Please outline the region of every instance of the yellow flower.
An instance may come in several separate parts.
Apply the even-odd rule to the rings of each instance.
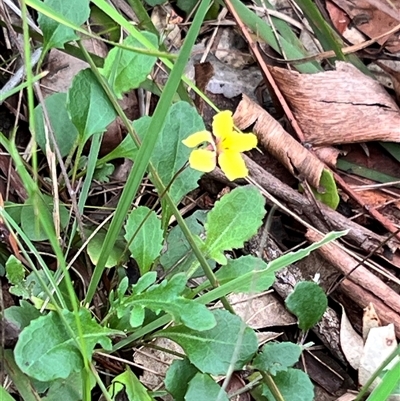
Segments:
[[[238,178],[245,178],[248,174],[248,170],[242,157],[241,152],[247,151],[257,146],[257,137],[253,134],[244,134],[234,131],[232,113],[231,111],[223,111],[216,114],[214,117],[212,126],[213,130],[213,134],[207,131],[202,131],[192,134],[186,139],[182,141],[187,147],[194,148],[204,143],[208,144],[205,147],[193,150],[190,155],[189,162],[191,168],[205,172],[210,172],[215,169],[218,159],[218,164],[229,180],[233,181]]]

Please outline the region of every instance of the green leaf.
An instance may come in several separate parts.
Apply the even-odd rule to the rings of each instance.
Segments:
[[[157,59],[156,57],[138,53],[131,51],[114,47],[108,54],[104,63],[104,68],[102,72],[109,82],[115,93],[118,98],[122,99],[122,94],[132,89],[138,88],[153,68]],[[124,39],[123,44],[127,46],[146,49],[138,40],[131,36]],[[142,33],[156,48],[158,45],[158,37],[152,33],[143,31]]]
[[[100,162],[108,162],[118,158],[127,158],[134,161],[138,152],[138,149],[131,136],[128,134],[119,144],[116,148],[102,158]]]
[[[74,313],[63,309],[62,314],[72,331],[77,337],[72,339],[59,315],[53,312],[34,320],[24,329],[20,335],[14,351],[16,362],[20,369],[29,376],[40,381],[48,381],[60,378],[67,378],[71,373],[83,370],[83,358],[75,340],[80,341]],[[92,317],[91,312],[82,308],[79,312],[79,317],[85,343],[86,356],[90,361],[94,346],[99,342],[105,350],[110,350],[112,346],[111,341],[107,336],[123,333],[101,327]]]
[[[369,168],[366,166],[361,165],[341,159],[339,159],[336,164],[337,168],[343,171],[353,174],[379,182],[383,183],[394,182],[399,181],[400,174],[396,173],[395,172],[396,176],[387,174],[383,172]],[[400,184],[393,184],[394,187],[400,188]]]
[[[276,272],[285,267],[309,255],[313,251],[317,249],[323,245],[340,237],[346,235],[347,231],[343,231],[341,232],[332,232],[328,234],[321,240],[308,246],[307,248],[301,249],[295,252],[291,252],[276,259],[268,263],[268,267],[266,270],[256,271],[251,271],[244,274],[213,289],[199,297],[199,302],[206,304],[214,301],[232,292],[235,292],[237,287],[242,287],[245,279],[248,283],[253,283],[258,280],[264,280],[264,278],[272,273]]]
[[[46,48],[47,49],[55,47],[60,48],[64,48],[64,43],[74,40],[78,40],[79,36],[75,34],[74,30],[59,23],[44,15],[39,13],[38,22],[43,33],[44,41]],[[77,25],[82,25],[88,18],[90,14],[89,1],[87,0],[71,0],[67,1],[61,0],[45,0],[44,3],[45,4],[61,15],[65,17],[65,19]]]
[[[189,383],[187,392],[185,396],[185,401],[215,400],[222,401],[230,401],[225,391],[207,374],[197,373],[194,377]]]
[[[143,310],[146,308],[150,309],[157,313],[164,311],[170,314],[175,322],[181,322],[186,326],[194,330],[207,330],[215,326],[216,323],[213,314],[204,306],[195,301],[187,299],[180,295],[185,291],[187,280],[185,274],[177,274],[168,281],[164,279],[159,285],[153,285],[141,294],[138,290],[139,286],[143,288],[142,282],[144,282],[146,275],[141,278],[139,285],[132,288],[133,294],[123,300],[117,308],[120,316],[124,314],[127,309],[131,310],[134,316],[136,325],[142,323],[144,316]],[[155,276],[150,271],[151,279]]]
[[[20,300],[20,306],[12,306],[8,308],[4,311],[4,318],[10,322],[14,324],[21,330],[30,324],[31,321],[41,316],[40,312],[32,305],[28,302],[24,300]]]
[[[73,373],[65,379],[59,379],[52,381],[45,398],[44,396],[41,401],[79,401],[83,399],[83,395],[82,391],[83,387],[82,376],[81,372],[76,372],[78,373]]]
[[[132,210],[128,217],[125,227],[125,238],[129,245],[129,249],[132,256],[138,263],[141,275],[142,275],[149,271],[154,260],[159,256],[162,249],[163,237],[163,231],[161,228],[161,222],[155,212],[144,206],[141,206]]]
[[[119,393],[123,392],[126,394],[128,401],[152,401],[154,400],[149,394],[146,389],[129,367],[126,367],[125,372],[115,377],[112,381],[111,389],[112,393],[112,397],[114,400],[121,399],[127,399],[124,397],[116,397]]]
[[[28,198],[25,202],[21,212],[21,225],[22,229],[28,238],[32,241],[42,241],[50,239],[42,227],[39,221],[37,214],[38,211],[36,207],[37,203],[35,199]],[[60,228],[63,229],[67,226],[69,219],[69,213],[65,206],[60,205],[59,209],[60,221]],[[53,198],[47,195],[42,195],[49,216],[52,216],[54,206],[53,202]],[[40,212],[44,212],[43,210]]]
[[[216,310],[212,312],[217,322],[216,326],[209,330],[200,332],[181,325],[168,328],[154,334],[155,337],[165,337],[179,344],[185,351],[187,356],[192,364],[196,366],[201,372],[216,375],[225,375],[232,363],[234,370],[241,369],[253,356],[257,349],[257,338],[254,331],[248,327],[243,328],[245,324],[239,317],[224,310]],[[235,356],[235,360],[231,359]]]
[[[110,181],[110,177],[114,171],[115,170],[115,166],[110,163],[106,163],[96,167],[94,174],[92,178],[102,183],[107,183]]]
[[[149,6],[153,7],[157,5],[160,5],[166,3],[166,0],[145,0],[145,1]]]
[[[176,204],[188,193],[197,187],[197,182],[203,173],[193,169],[187,168],[176,177],[175,174],[184,166],[188,159],[192,150],[182,144],[182,140],[194,133],[205,129],[203,120],[194,107],[190,106],[187,102],[180,101],[172,105],[167,115],[164,126],[161,132],[152,155],[151,160],[164,186],[168,186],[174,178],[173,183],[169,189],[169,194]],[[141,138],[146,134],[152,118],[147,117],[143,117],[133,123],[135,130]]]
[[[138,282],[132,286],[132,292],[135,294],[139,294],[147,290],[150,286],[154,284],[157,278],[157,274],[154,270],[154,272],[149,272],[139,278]],[[121,283],[121,291],[120,289],[118,290],[120,298],[124,287],[126,286]]]
[[[24,280],[25,276],[25,270],[20,260],[19,260],[13,255],[11,255],[8,259],[5,266],[6,270],[6,277],[10,283],[14,285],[19,284]]]
[[[173,362],[167,371],[165,379],[165,386],[168,391],[173,397],[174,401],[185,401],[185,395],[187,391],[189,381],[198,373],[198,371],[195,366],[191,364],[187,358],[181,360],[174,360]]]
[[[271,342],[263,346],[261,353],[257,355],[252,364],[256,369],[267,372],[274,376],[279,372],[286,371],[298,361],[302,351],[302,349],[299,345],[289,342],[284,342],[280,343],[276,342]]]
[[[301,42],[295,36],[292,31],[292,35],[288,35],[286,32],[291,31],[290,26],[287,30],[282,30],[283,21],[276,23],[275,25],[280,27],[279,32],[285,32],[286,35],[281,34],[277,39],[276,34],[276,30],[271,28],[271,26],[254,12],[247,7],[247,5],[240,0],[231,0],[232,6],[238,14],[245,25],[252,30],[257,33],[257,36],[267,43],[277,52],[282,55],[282,54],[291,59],[301,59],[309,55],[308,54]],[[296,64],[296,70],[303,73],[315,73],[323,70],[321,66],[315,61],[304,61],[306,62]],[[266,3],[258,2],[259,6],[264,6]]]
[[[255,234],[262,223],[262,219],[265,215],[264,200],[258,189],[252,186],[236,188],[226,195],[223,196],[220,201],[216,202],[213,209],[207,214],[206,231],[206,239],[204,245],[204,250],[208,257],[215,259],[217,262],[224,265],[227,261],[223,253],[225,251],[243,247],[244,242],[248,240]]]
[[[55,93],[55,94],[48,96],[44,101],[46,109],[58,148],[62,157],[67,156],[74,145],[78,135],[78,132],[71,120],[66,109],[67,95],[66,93]],[[36,141],[44,153],[46,150],[46,142],[44,118],[42,103],[35,108]],[[54,151],[54,147],[50,139],[50,149]]]
[[[296,284],[292,293],[285,300],[286,307],[294,314],[298,317],[300,329],[305,330],[311,329],[322,317],[328,305],[327,297],[322,288],[314,282],[307,281],[303,281]]]
[[[197,3],[196,4],[196,0],[178,0],[177,2],[177,6],[183,11],[187,14],[189,14],[195,7]]]
[[[126,243],[121,236],[116,242],[110,254],[109,255],[105,267],[110,268],[119,265],[127,260],[127,256],[124,252],[126,247]],[[92,237],[87,247],[87,251],[91,261],[96,266],[99,256],[100,252],[104,242],[106,235],[105,231],[100,231],[93,237]]]
[[[76,75],[68,92],[67,99],[67,108],[73,123],[77,129],[79,134],[80,140],[85,142],[91,135],[104,132],[109,124],[116,118],[116,112],[110,101],[93,73],[89,68],[81,71]]]
[[[160,258],[160,263],[166,271],[174,267],[173,274],[179,272],[186,272],[193,264],[197,262],[197,259],[193,252],[193,251],[179,225],[173,227],[167,237],[167,248]],[[192,235],[196,235],[199,236],[204,233],[204,224],[206,217],[206,211],[198,210],[186,219],[185,221]],[[204,275],[203,270],[199,266],[198,274],[194,273],[191,277],[195,277],[199,275]],[[215,261],[209,260],[208,262],[211,268],[215,269]]]
[[[6,274],[7,278],[12,285],[9,289],[10,293],[16,296],[25,298],[29,298],[29,293],[26,288],[25,277],[25,271],[24,267],[20,261],[12,254],[8,259],[5,266]]]
[[[392,400],[396,400],[399,398],[400,390],[400,380],[399,376],[400,366],[400,361],[398,357],[392,361],[390,369],[386,371],[382,371],[379,376],[382,380],[378,382],[377,386],[373,390],[367,400],[369,401]],[[393,362],[397,362],[394,365]],[[391,394],[394,397],[390,397]]]
[[[248,255],[237,258],[239,259],[228,260],[227,264],[221,267],[219,271],[215,274],[220,286],[243,275],[250,272],[255,272],[265,270],[269,267],[262,259],[249,255]],[[238,293],[248,293],[261,292],[271,287],[275,280],[274,272],[271,272],[269,275],[257,276],[257,278],[247,277],[237,287],[233,292]]]
[[[335,210],[339,204],[340,200],[335,180],[332,173],[329,170],[325,169],[322,172],[319,184],[323,189],[324,192],[319,192],[314,189],[312,189],[316,199],[319,200],[331,208]]]
[[[0,399],[3,401],[15,401],[15,399],[7,392],[1,384],[0,387]]]
[[[278,373],[273,379],[280,392],[282,395],[283,399],[293,401],[314,401],[314,394],[313,385],[307,374],[298,369],[289,368],[287,371]],[[269,389],[265,384],[262,384],[262,395],[265,396],[267,400],[273,400],[275,399]]]

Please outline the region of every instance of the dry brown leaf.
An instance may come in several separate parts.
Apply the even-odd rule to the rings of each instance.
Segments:
[[[331,0],[346,12],[348,16],[352,19],[352,22],[358,29],[371,38],[373,38],[385,33],[392,27],[396,25],[400,22],[400,16],[398,11],[400,7],[400,0],[392,0],[388,1],[376,0]],[[399,34],[393,34],[391,37],[378,40],[378,43],[385,46],[390,52],[398,52],[400,48]]]
[[[257,136],[261,144],[293,174],[307,180],[314,188],[318,188],[321,175],[325,166],[320,160],[299,143],[288,133],[283,128],[271,115],[248,97],[243,94],[243,99],[239,104],[233,117],[235,125],[240,129],[245,129],[255,123],[253,131]]]
[[[340,342],[342,350],[345,355],[347,360],[353,369],[358,370],[364,344],[362,337],[355,331],[350,322],[346,314],[344,307],[342,305],[342,312],[340,332]]]
[[[333,24],[340,34],[344,34],[343,33],[346,29],[351,21],[347,14],[334,3],[332,1],[328,0],[327,2],[326,0],[326,9],[329,14],[330,17]]]
[[[376,371],[387,357],[397,348],[397,344],[394,326],[393,324],[386,325],[388,326],[376,327],[371,329],[364,347],[363,354],[360,362],[359,373],[359,384],[364,385],[375,371]],[[381,379],[376,379],[370,388],[374,388]]]
[[[378,60],[374,63],[378,66],[391,77],[394,91],[395,91],[396,98],[399,103],[400,99],[400,72],[392,68],[385,64],[380,62]]]
[[[357,395],[357,393],[351,392],[347,392],[337,399],[336,401],[354,401],[356,399]]]
[[[314,151],[318,158],[322,161],[327,165],[333,168],[336,167],[337,159],[340,155],[344,153],[344,152],[335,148],[331,147],[322,147],[318,148],[315,148]]]
[[[237,373],[233,373],[233,374],[226,388],[226,391],[228,394],[238,392],[236,391],[240,390],[244,388],[246,384],[242,378]],[[250,401],[251,397],[249,392],[246,392],[239,394],[234,397],[230,398],[231,401]]]
[[[275,67],[270,68],[272,74],[293,112],[304,134],[305,141],[313,145],[329,145],[373,141],[385,141],[400,142],[400,110],[394,101],[379,83],[356,69],[353,65],[342,62],[336,62],[336,71],[328,71],[315,74],[301,74],[297,72]]]
[[[260,296],[245,294],[242,293],[238,294],[233,294],[228,297],[228,299],[237,315],[241,317],[252,329],[259,329],[276,326],[284,326],[296,324],[297,320],[293,315],[289,313],[278,298],[273,294],[264,294]]]
[[[363,316],[363,338],[365,342],[366,340],[369,332],[372,328],[381,326],[381,323],[379,318],[375,310],[373,303],[369,303],[367,307],[362,311],[364,311]]]
[[[167,3],[163,5],[153,7],[153,10],[151,14],[151,19],[154,25],[159,32],[161,37],[165,38],[167,44],[176,48],[179,48],[181,44],[181,30],[178,24],[184,20],[176,14],[171,5]]]
[[[88,63],[57,49],[52,49],[49,54],[48,61],[46,65],[46,69],[49,70],[49,74],[41,80],[41,86],[44,97],[54,93],[67,92],[71,84],[74,77],[82,70],[89,67]],[[82,41],[87,51],[104,58],[108,52],[107,46],[102,42],[92,39],[87,39]]]
[[[146,347],[142,347],[135,352],[133,359],[134,362],[142,367],[143,373],[140,377],[141,382],[152,390],[156,389],[161,384],[162,384],[167,370],[172,363],[177,357],[170,353],[160,350]],[[176,353],[184,354],[182,348],[177,344],[166,338],[157,338],[154,342],[155,345],[165,349],[168,349]]]

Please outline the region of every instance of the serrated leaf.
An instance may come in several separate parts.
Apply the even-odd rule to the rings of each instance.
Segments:
[[[243,275],[250,272],[256,272],[266,270],[269,266],[262,260],[263,259],[248,255],[237,258],[239,259],[228,260],[227,264],[221,267],[216,274],[216,277],[220,285],[222,285]],[[249,277],[244,278],[243,282],[238,285],[233,292],[236,293],[248,293],[261,292],[271,287],[275,280],[275,276],[273,272],[269,273],[271,274],[260,276],[258,274],[256,279]]]
[[[144,81],[154,66],[157,59],[156,57],[127,50],[115,47],[108,54],[104,62],[103,75],[107,78],[117,97],[122,99],[122,94],[132,89],[138,88],[140,84]],[[129,36],[122,41],[124,45],[137,48],[146,49],[138,40],[131,36]],[[143,31],[140,33],[156,47],[158,46],[158,40],[157,36],[149,32]]]
[[[55,47],[60,48],[64,48],[64,44],[70,41],[79,39],[79,36],[75,34],[74,30],[44,15],[39,13],[38,22],[43,34],[44,41],[46,49]],[[88,18],[90,14],[89,1],[87,0],[71,0],[67,1],[61,0],[45,0],[44,3],[50,8],[51,8],[59,14],[65,17],[65,19],[77,25],[82,25]]]
[[[128,256],[124,254],[126,244],[122,237],[116,241],[114,246],[111,252],[108,257],[105,267],[109,268],[114,267],[126,261]],[[99,231],[92,237],[87,247],[87,251],[91,261],[95,265],[97,265],[98,260],[106,235],[105,231]]]
[[[25,271],[24,267],[20,261],[12,254],[8,259],[5,266],[6,277],[12,286],[10,286],[9,291],[13,295],[24,298],[29,298],[29,293],[25,287]]]
[[[138,322],[138,316],[144,317],[144,313],[140,314],[143,308],[147,308],[157,313],[164,311],[170,314],[173,318],[175,322],[181,322],[186,326],[196,330],[207,330],[215,326],[215,320],[213,314],[203,305],[180,295],[185,291],[187,280],[185,274],[177,274],[168,281],[166,279],[157,285],[153,285],[142,293],[134,293],[125,299],[118,308],[121,314],[128,308],[132,310],[135,315],[135,322]],[[135,291],[135,286],[132,290]],[[140,325],[143,320],[139,322]]]
[[[132,371],[127,366],[125,372],[117,376],[112,380],[111,391],[111,395],[114,400],[121,399],[126,399],[123,397],[117,397],[118,394],[122,392],[126,394],[128,401],[150,401],[154,400],[149,394],[147,390]]]
[[[307,374],[298,369],[289,368],[287,371],[278,373],[273,379],[281,394],[283,399],[293,401],[314,401],[314,394],[313,385]],[[275,399],[269,389],[265,384],[262,384],[262,394],[266,399],[271,400]]]
[[[67,95],[66,93],[56,93],[49,96],[44,100],[46,109],[57,145],[62,157],[67,156],[71,150],[78,136],[78,132],[71,120],[66,109]],[[44,118],[42,104],[39,104],[35,109],[36,141],[44,153],[46,150],[46,142]],[[50,140],[50,149],[54,150],[54,146]]]
[[[213,209],[207,214],[206,231],[206,239],[204,243],[204,253],[209,257],[224,265],[227,261],[223,253],[225,251],[243,247],[245,241],[249,240],[252,236],[256,234],[258,229],[261,225],[265,212],[264,205],[265,201],[258,189],[252,186],[234,188],[230,193],[223,196],[220,201],[216,202]]]
[[[314,282],[307,281],[303,281],[296,284],[292,293],[285,300],[286,307],[295,315],[296,315],[299,321],[298,325],[301,330],[310,330],[322,317],[328,305],[327,297],[322,288]]]
[[[225,401],[230,401],[225,391],[207,374],[197,373],[193,378],[188,384],[188,388],[184,400],[187,401],[212,400]]]
[[[43,241],[48,239],[48,235],[42,227],[39,221],[37,214],[36,200],[33,198],[28,198],[25,202],[21,212],[21,225],[24,232],[30,240],[35,241]],[[69,213],[65,206],[60,205],[59,209],[60,223],[60,228],[63,229],[67,226],[69,219]],[[54,206],[53,202],[53,198],[47,195],[41,195],[44,201],[48,212],[50,216],[52,215]]]
[[[280,343],[276,342],[271,342],[263,346],[261,353],[257,355],[252,364],[256,369],[267,372],[274,376],[279,372],[286,371],[297,362],[303,349],[298,345],[290,342],[284,342]]]
[[[70,327],[76,338],[71,338],[70,334],[67,330],[59,315],[53,312],[34,320],[24,329],[20,335],[14,351],[15,360],[20,369],[29,376],[40,381],[49,381],[60,378],[67,378],[71,373],[83,370],[83,361],[82,356],[75,340],[79,341],[78,334],[78,330],[75,317],[73,313],[67,310],[62,310],[64,317]],[[112,346],[111,342],[108,336],[115,334],[124,334],[113,330],[101,327],[92,317],[91,313],[85,309],[79,310],[79,317],[85,343],[86,356],[90,361],[94,346],[99,342],[105,350],[110,350]]]
[[[114,171],[115,170],[115,166],[110,163],[106,163],[96,168],[94,173],[93,178],[101,183],[107,183],[110,181],[110,177]]]
[[[6,268],[6,277],[11,284],[15,285],[20,283],[24,280],[25,276],[25,270],[20,260],[19,260],[13,255],[11,255],[8,259],[6,263],[5,270]]]
[[[71,86],[68,92],[67,99],[67,108],[72,121],[78,131],[80,140],[86,142],[91,135],[104,132],[109,124],[116,118],[116,112],[110,101],[93,73],[90,69],[86,69],[79,72],[74,78]]]
[[[159,332],[155,333],[154,337],[165,337],[179,344],[184,350],[190,362],[198,368],[201,372],[216,375],[225,375],[232,364],[235,371],[240,369],[252,358],[258,347],[257,338],[254,331],[248,327],[243,330],[244,323],[239,317],[224,310],[216,310],[212,312],[217,322],[216,326],[209,330],[203,331],[197,331],[181,325],[168,328]],[[233,354],[236,358],[232,361]]]
[[[190,381],[198,372],[198,370],[195,366],[191,364],[187,358],[182,359],[184,360],[174,360],[171,365],[167,371],[164,383],[167,390],[173,397],[175,401],[184,401],[186,392]]]
[[[132,210],[128,217],[125,227],[125,238],[128,243],[131,254],[138,264],[141,275],[142,275],[149,271],[152,264],[159,255],[162,249],[163,237],[163,231],[161,228],[161,222],[158,218],[155,212],[144,206],[141,206]]]
[[[323,188],[323,192],[319,192],[314,189],[313,188],[313,192],[316,198],[328,206],[335,210],[339,204],[340,200],[335,180],[331,171],[324,169],[322,172],[319,184]]]
[[[169,233],[166,240],[167,244],[167,248],[160,258],[160,263],[166,271],[174,267],[173,274],[180,272],[185,272],[198,260],[194,254],[193,251],[179,225],[173,227]],[[198,210],[187,218],[184,220],[193,236],[199,236],[204,233],[204,224],[206,217],[206,211]],[[199,266],[198,274],[195,273],[191,276],[196,278],[199,274],[204,275],[203,270]],[[215,262],[211,260],[208,261],[211,268],[215,269]]]

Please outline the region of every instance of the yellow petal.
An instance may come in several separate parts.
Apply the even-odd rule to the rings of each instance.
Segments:
[[[217,113],[214,117],[212,125],[213,131],[214,136],[218,139],[222,140],[233,132],[233,123],[232,112],[228,110]]]
[[[214,151],[203,149],[198,149],[193,151],[192,151],[190,155],[189,160],[190,167],[196,170],[204,172],[210,172],[215,169],[216,165],[216,154]]]
[[[214,141],[211,133],[207,131],[204,130],[193,134],[189,136],[189,137],[182,141],[183,144],[190,148],[196,147],[197,146],[204,142],[213,143],[214,143]]]
[[[219,165],[226,176],[230,181],[232,181],[238,178],[243,178],[248,176],[248,170],[242,157],[238,152],[227,151],[219,155],[218,160]]]
[[[256,147],[257,145],[257,137],[253,134],[243,134],[236,132],[232,132],[232,134],[228,136],[220,143],[218,143],[218,150],[222,153],[226,151],[238,152],[242,152],[247,151]]]

